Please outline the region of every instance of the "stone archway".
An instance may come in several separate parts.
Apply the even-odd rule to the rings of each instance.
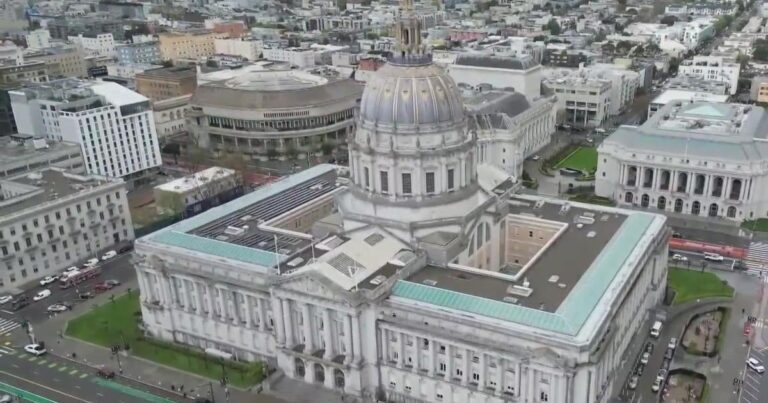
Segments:
[[[325,368],[320,364],[315,362],[314,367],[314,382],[323,384],[325,381]]]
[[[294,369],[294,373],[296,378],[299,378],[304,379],[306,374],[306,370],[304,362],[301,358],[295,358],[294,363],[295,368]]]
[[[335,369],[333,373],[334,377],[334,384],[336,388],[341,389],[343,390],[345,386],[345,375],[343,371],[339,369]]]

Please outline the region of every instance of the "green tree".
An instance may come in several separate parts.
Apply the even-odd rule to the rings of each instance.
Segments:
[[[189,144],[187,147],[187,161],[190,165],[190,169],[194,172],[198,171],[201,166],[206,165],[208,158],[207,151],[203,149],[196,144]]]
[[[185,207],[183,196],[177,193],[155,190],[155,204],[160,212],[168,212],[173,215],[177,215],[182,213]]]
[[[670,26],[674,25],[678,20],[677,16],[671,15],[666,15],[660,19],[660,23]]]
[[[759,39],[755,41],[753,47],[753,51],[752,58],[756,61],[764,62],[768,61],[768,40]]]
[[[223,167],[231,169],[237,171],[242,176],[247,170],[248,165],[246,160],[243,154],[239,152],[232,152],[221,155],[220,162]]]
[[[627,0],[618,0],[617,2],[618,6],[617,7],[617,11],[618,13],[622,13],[625,12],[626,8]]]
[[[544,26],[544,29],[549,30],[550,34],[553,35],[559,35],[561,31],[561,27],[560,26],[555,19],[550,19],[548,23]]]

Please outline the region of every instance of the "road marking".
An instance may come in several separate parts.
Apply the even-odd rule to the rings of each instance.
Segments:
[[[746,393],[752,397],[752,398],[757,399],[757,397],[751,392],[750,392],[747,390],[743,388],[742,391]]]
[[[56,364],[58,363],[53,362],[55,363],[51,363],[48,367],[49,368],[53,368],[58,365]]]
[[[38,383],[25,378],[20,377],[6,372],[1,370],[0,373],[8,376],[34,385],[54,392],[80,402],[91,403],[91,402],[55,389],[49,387],[43,384]],[[40,401],[45,401],[55,403],[55,401],[39,396],[40,399],[44,399]],[[29,392],[23,391],[27,394],[32,394]],[[13,389],[18,389],[17,387]]]
[[[753,382],[757,383],[758,384],[760,383],[759,379],[758,379],[750,374],[747,374],[747,378],[748,378]]]
[[[7,310],[0,310],[0,312],[3,312],[8,314],[15,315],[15,313]]]
[[[85,374],[80,375],[79,378],[82,379],[88,376],[86,375],[88,374],[83,373]]]
[[[62,366],[60,367],[59,367],[58,371],[61,372],[62,372],[68,369],[67,368],[66,366]]]
[[[69,374],[69,375],[73,375],[77,373],[79,371],[75,369],[75,370],[70,371]]]
[[[34,362],[37,361],[38,358],[35,356],[31,356],[29,359],[30,362]]]
[[[9,341],[7,341],[3,344],[7,346],[13,344]]]

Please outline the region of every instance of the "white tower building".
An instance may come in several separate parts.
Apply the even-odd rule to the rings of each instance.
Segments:
[[[350,141],[350,166],[353,185],[350,191],[340,197],[339,202],[346,232],[376,224],[384,226],[403,241],[413,244],[419,237],[440,230],[463,233],[466,213],[479,209],[487,197],[479,190],[475,160],[476,136],[468,131],[467,120],[459,90],[452,78],[440,67],[432,63],[432,56],[421,42],[421,23],[413,13],[411,0],[406,0],[403,9],[403,16],[397,23],[397,54],[368,81],[362,97],[357,129]]]

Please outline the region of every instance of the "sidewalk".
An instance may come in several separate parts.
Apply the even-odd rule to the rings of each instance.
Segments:
[[[73,352],[77,362],[91,366],[105,365],[118,372],[119,365],[123,369],[122,376],[132,381],[169,391],[173,384],[179,401],[184,401],[184,395],[177,392],[183,384],[185,395],[190,399],[197,397],[209,397],[212,388],[216,402],[251,403],[286,403],[288,402],[270,394],[247,390],[241,390],[230,387],[228,398],[224,387],[217,382],[142,359],[121,353],[119,359],[120,365],[108,349],[67,337],[57,337],[59,331],[63,332],[68,320],[90,310],[92,305],[106,302],[107,295],[103,294],[100,298],[96,298],[75,307],[73,311],[53,317],[42,323],[35,325],[34,331],[38,339],[45,341],[50,354],[71,360]],[[21,334],[19,344],[26,344],[26,335]]]

